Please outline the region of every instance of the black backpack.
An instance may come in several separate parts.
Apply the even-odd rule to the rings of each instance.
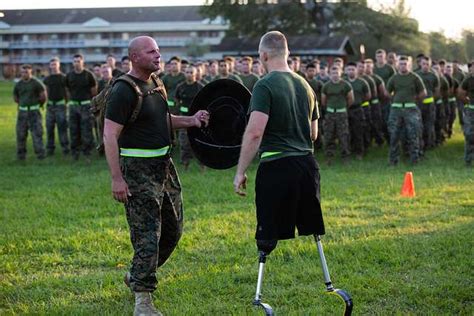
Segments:
[[[133,88],[137,96],[137,101],[134,107],[131,115],[125,125],[124,129],[131,124],[136,121],[141,109],[144,98],[155,93],[159,93],[163,97],[166,102],[167,98],[167,94],[164,85],[157,75],[153,73],[151,77],[156,87],[143,93],[140,88],[130,75],[124,74],[115,78],[97,95],[91,100],[91,112],[95,118],[99,135],[97,149],[100,154],[104,153],[103,135],[106,107],[111,94],[112,89],[115,84],[120,81],[125,82]]]

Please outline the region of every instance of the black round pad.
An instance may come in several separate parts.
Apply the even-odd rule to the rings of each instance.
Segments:
[[[215,169],[227,169],[236,165],[238,161],[242,139],[247,122],[247,113],[251,95],[250,91],[244,86],[238,82],[230,79],[220,79],[207,84],[196,96],[191,105],[189,115],[193,115],[200,110],[205,110],[210,113],[210,117],[208,126],[199,128],[193,127],[187,129],[189,141],[192,149],[197,159],[206,166]]]

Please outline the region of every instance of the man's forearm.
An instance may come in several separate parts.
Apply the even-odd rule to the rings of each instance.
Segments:
[[[119,160],[119,151],[118,144],[117,140],[112,137],[108,136],[105,133],[103,138],[106,157],[109,167],[111,173],[112,179],[118,179],[122,177],[122,173],[120,169]]]
[[[186,128],[195,126],[196,125],[196,121],[194,117],[190,116],[179,116],[171,115],[172,126],[174,130],[175,129]]]
[[[258,151],[262,138],[249,133],[245,133],[243,139],[240,157],[237,169],[237,174],[244,174]]]

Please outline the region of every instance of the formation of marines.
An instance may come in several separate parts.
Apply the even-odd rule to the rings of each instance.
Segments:
[[[463,129],[465,138],[465,164],[471,166],[474,156],[474,71],[473,62],[468,63],[468,73],[461,70],[459,63],[442,60],[433,61],[430,57],[420,54],[415,59],[378,49],[374,60],[370,58],[345,64],[342,58],[333,58],[330,63],[316,59],[303,61],[297,56],[289,58],[288,64],[292,70],[306,79],[316,95],[321,115],[319,122],[319,136],[315,144],[316,148],[324,151],[328,166],[334,163],[338,145],[344,164],[353,159],[362,160],[373,145],[381,146],[385,143],[389,146],[388,163],[394,166],[400,162],[403,152],[412,164],[417,164],[425,155],[427,151],[443,144],[453,133],[453,125],[457,116]],[[117,77],[129,72],[132,66],[129,57],[122,57],[119,68],[114,56],[108,55],[103,64],[95,64],[91,70],[85,68],[83,55],[77,53],[73,58],[73,70],[66,74],[61,73],[59,58],[51,58],[49,75],[42,81],[32,76],[32,66],[26,65],[21,66],[21,78],[14,88],[14,98],[19,110],[17,124],[17,159],[24,160],[26,156],[26,140],[29,129],[32,135],[35,154],[40,160],[55,153],[55,134],[57,134],[63,154],[78,160],[81,153],[86,161],[90,163],[90,155],[99,137],[90,109],[91,99]],[[209,82],[220,79],[231,79],[239,82],[251,91],[258,80],[265,75],[259,60],[248,56],[237,58],[228,56],[220,60],[200,61],[191,63],[176,56],[164,64],[159,74],[168,92],[168,104],[171,114],[188,115],[193,98]],[[178,136],[181,162],[186,170],[193,156],[185,130],[181,130]],[[46,149],[43,143],[42,115],[40,109],[46,107]]]

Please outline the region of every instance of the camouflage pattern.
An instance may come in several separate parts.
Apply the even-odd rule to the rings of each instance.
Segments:
[[[92,122],[94,119],[90,111],[90,105],[69,105],[69,125],[71,145],[71,151],[73,156],[77,158],[81,149],[85,156],[89,156],[94,145],[94,141],[92,129]]]
[[[125,205],[127,220],[129,225],[131,241],[134,251],[130,273],[130,289],[135,292],[153,292],[157,286],[156,270],[165,263],[177,245],[182,234],[183,222],[183,208],[181,192],[181,185],[175,168],[171,159],[162,157],[156,158],[143,158],[121,157],[120,162],[121,169],[125,180],[128,185],[131,195]]]
[[[383,122],[383,118],[380,103],[372,103],[370,106],[370,121],[371,136],[375,141],[378,145],[382,145],[384,141]]]
[[[464,110],[463,117],[464,123],[463,128],[465,139],[465,153],[464,157],[466,164],[471,165],[474,159],[474,109],[470,109],[466,107]]]
[[[445,136],[447,133],[447,128],[446,130],[447,125],[446,114],[446,103],[445,101],[440,99],[435,104],[435,140],[434,138],[435,145],[439,145],[445,142]]]
[[[418,103],[421,113],[422,120],[422,124],[420,132],[422,136],[420,139],[420,149],[424,150],[435,147],[434,146],[435,131],[434,124],[435,126],[436,113],[435,104],[433,103],[426,104],[422,103]]]
[[[329,113],[327,112],[323,123],[324,135],[325,152],[327,157],[331,157],[335,156],[336,152],[336,138],[338,139],[341,151],[341,156],[344,158],[350,155],[349,144],[349,128],[348,117],[347,113]]]
[[[456,118],[457,101],[448,101],[447,110],[447,115],[448,115],[447,119],[447,123],[448,137],[451,137],[453,130],[453,125]]]
[[[350,148],[352,152],[359,156],[364,153],[364,132],[367,128],[363,109],[359,105],[358,107],[349,109],[348,118],[350,137]]]
[[[364,149],[365,151],[370,147],[372,139],[371,136],[371,128],[372,124],[371,119],[371,113],[370,106],[366,106],[362,108],[364,116],[363,128],[362,132],[363,142]]]
[[[43,141],[43,135],[42,116],[39,110],[24,111],[20,110],[18,112],[16,129],[17,137],[17,158],[20,160],[25,160],[27,151],[26,144],[28,134],[28,130],[30,131],[32,136],[33,142],[33,147],[38,159],[42,159],[45,157],[45,153]]]
[[[405,140],[407,145],[411,163],[418,163],[420,151],[419,144],[420,146],[419,139],[421,127],[421,114],[419,108],[407,108],[403,109],[397,108],[391,108],[388,124],[388,128],[390,135],[389,163],[395,164],[399,162],[400,152],[400,145],[401,137],[405,136]]]
[[[194,155],[187,135],[187,131],[184,129],[180,129],[179,132],[180,153],[180,163],[187,167],[189,164]]]
[[[47,108],[46,119],[47,141],[47,154],[53,154],[55,150],[55,127],[57,124],[57,129],[60,143],[64,154],[68,154],[69,152],[68,124],[67,120],[66,105],[48,105]]]

